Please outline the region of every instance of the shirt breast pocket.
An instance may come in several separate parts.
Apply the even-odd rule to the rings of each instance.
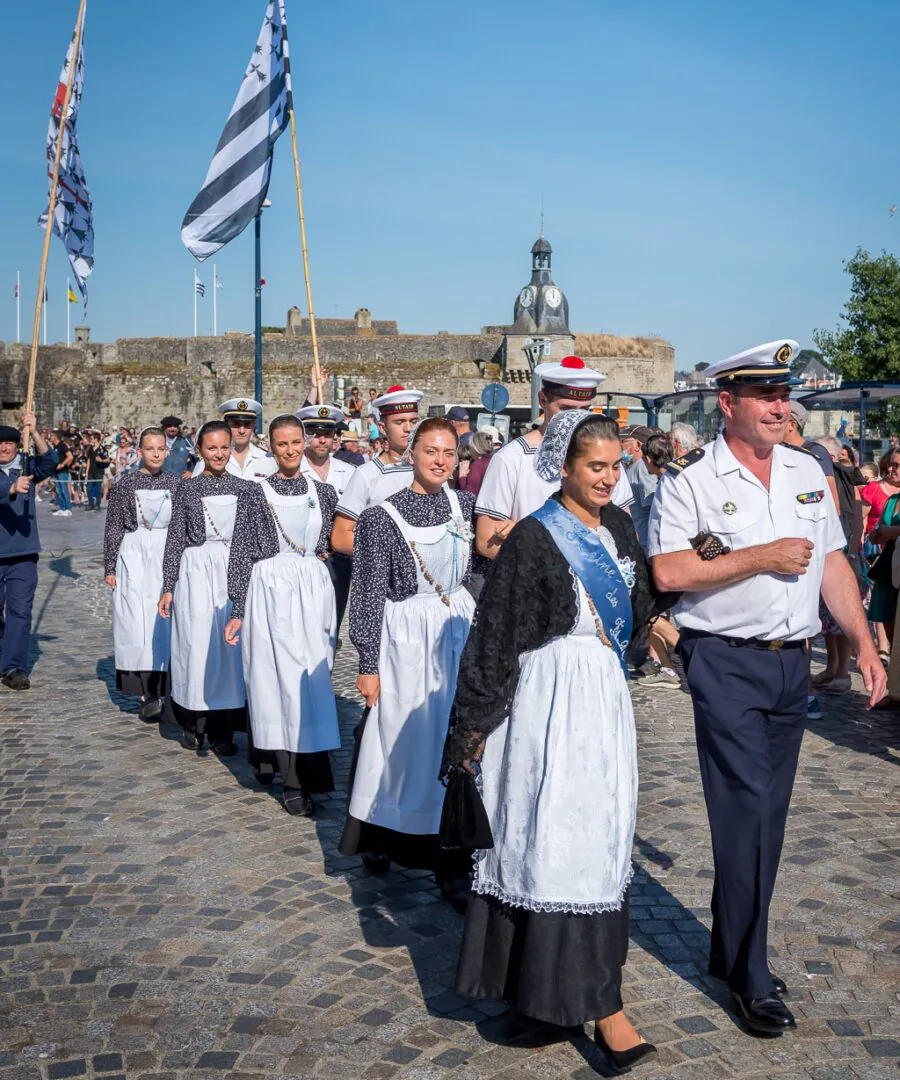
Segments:
[[[748,546],[753,542],[750,528],[754,522],[754,516],[747,512],[738,512],[729,515],[724,513],[709,515],[704,528],[733,551]]]
[[[819,537],[827,517],[827,508],[824,502],[809,504],[796,504],[795,508],[796,520],[798,529],[797,536],[814,541]]]

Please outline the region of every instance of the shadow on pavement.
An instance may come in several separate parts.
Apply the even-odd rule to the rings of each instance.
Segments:
[[[866,695],[859,693],[849,693],[839,698],[822,694],[818,700],[826,702],[822,718],[817,720],[807,719],[807,729],[833,744],[895,764],[900,764],[900,708],[865,710]]]

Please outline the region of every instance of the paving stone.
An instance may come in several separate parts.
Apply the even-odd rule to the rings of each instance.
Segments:
[[[352,647],[346,637],[334,673],[343,746],[331,756],[340,791],[319,798],[315,820],[290,818],[250,773],[239,732],[240,754],[226,761],[184,753],[169,718],[157,726],[138,722],[134,701],[117,693],[99,545],[103,515],[48,521],[35,612],[44,612],[33,646],[33,691],[0,697],[0,1080],[45,1080],[90,1074],[106,1080],[252,1080],[437,1080],[452,1074],[463,1080],[589,1080],[604,1072],[601,1056],[585,1035],[559,1031],[512,1014],[502,1002],[472,1002],[455,993],[454,978],[463,921],[441,902],[429,873],[394,870],[380,879],[335,851],[343,823],[353,730],[360,717]],[[628,1013],[661,1055],[640,1071],[649,1080],[881,1080],[897,1076],[900,967],[896,894],[900,888],[900,726],[891,714],[864,713],[856,675],[853,693],[823,700],[824,717],[806,732],[772,913],[769,947],[774,969],[790,983],[799,1032],[775,1042],[750,1038],[732,1020],[726,987],[707,977],[712,864],[687,695],[635,693],[641,780],[631,905],[632,942],[622,988]]]

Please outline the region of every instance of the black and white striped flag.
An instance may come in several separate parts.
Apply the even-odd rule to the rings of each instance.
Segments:
[[[191,205],[183,221],[181,235],[188,250],[200,261],[208,258],[241,233],[259,211],[268,189],[274,144],[288,125],[291,103],[290,68],[284,0],[268,0],[265,20],[242,84],[217,147],[202,189]]]

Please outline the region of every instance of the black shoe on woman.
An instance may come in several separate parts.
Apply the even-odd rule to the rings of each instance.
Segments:
[[[372,852],[366,852],[362,854],[362,861],[369,872],[376,874],[383,874],[389,871],[391,862],[389,856]]]
[[[274,773],[269,772],[264,774],[259,772],[256,768],[253,772],[254,779],[260,784],[267,787],[273,784],[275,777]]]
[[[283,798],[283,805],[286,812],[294,816],[303,816],[309,818],[313,817],[315,813],[315,804],[312,797],[301,793],[300,795],[289,796],[285,795]]]
[[[162,698],[157,697],[145,699],[141,702],[139,712],[139,718],[146,723],[154,723],[159,720],[163,711],[163,702]]]
[[[657,1048],[652,1044],[642,1041],[635,1046],[623,1051],[614,1051],[606,1043],[600,1031],[595,1026],[594,1033],[594,1040],[596,1045],[604,1054],[610,1064],[619,1072],[627,1072],[645,1060],[657,1054]]]
[[[187,750],[197,751],[199,747],[198,739],[195,733],[184,729],[180,741],[180,745]]]

